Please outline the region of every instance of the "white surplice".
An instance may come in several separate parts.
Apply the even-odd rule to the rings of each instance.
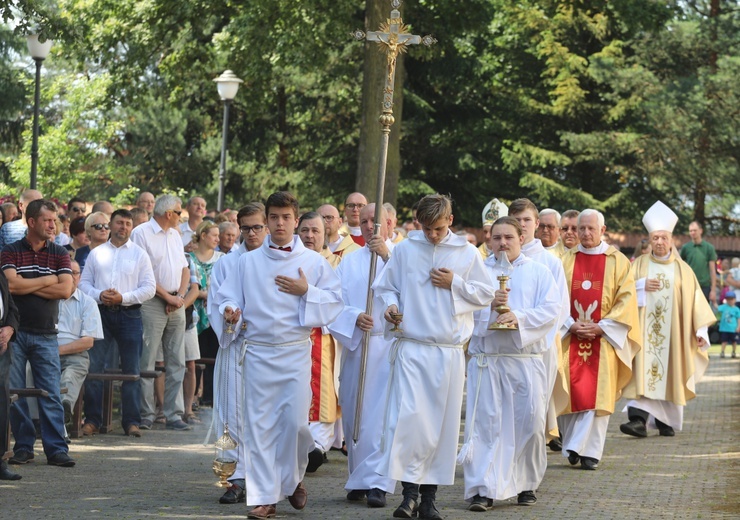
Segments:
[[[228,272],[213,302],[222,314],[227,306],[241,311],[246,324],[239,360],[243,365],[243,402],[241,422],[246,453],[245,470],[247,505],[274,504],[292,494],[304,476],[309,454],[315,447],[307,422],[310,404],[311,328],[325,326],[334,321],[343,308],[339,278],[326,260],[314,251],[305,248],[298,237],[294,235],[290,252],[269,248],[269,238],[264,241],[262,247],[239,257],[237,269]],[[309,290],[301,297],[279,291],[275,281],[277,275],[299,278],[299,268],[306,275]]]
[[[377,469],[380,474],[396,480],[421,484],[451,485],[454,481],[455,462],[460,426],[465,363],[462,345],[471,337],[474,325],[473,312],[487,306],[493,299],[495,290],[478,251],[462,237],[449,233],[437,246],[428,242],[422,231],[411,231],[408,238],[397,245],[389,262],[373,286],[382,300],[384,309],[395,303],[403,314],[402,329],[392,347],[390,355],[391,371],[381,444],[382,455]],[[430,271],[434,268],[448,268],[454,273],[451,290],[436,287],[431,284]],[[390,323],[385,323],[386,337],[393,337]]]
[[[513,261],[508,304],[518,321],[518,330],[490,331],[487,327],[496,321],[499,314],[488,307],[475,313],[476,323],[474,335],[478,340],[470,344],[468,369],[465,443],[459,456],[464,468],[465,499],[478,495],[497,500],[504,500],[523,491],[536,490],[541,482],[547,466],[545,428],[546,408],[548,400],[548,376],[542,354],[552,348],[549,338],[554,324],[559,320],[563,302],[557,285],[547,267],[521,254]],[[492,279],[502,274],[493,255],[485,261]]]
[[[567,282],[561,260],[546,250],[539,239],[535,239],[522,246],[521,253],[537,262],[546,266],[552,275],[557,286],[562,302],[560,314],[556,323],[547,337],[548,343],[551,347],[543,354],[543,358],[548,376],[547,386],[548,390],[548,403],[546,423],[546,433],[554,432],[557,427],[557,412],[553,395],[553,390],[557,378],[560,348],[559,347],[560,337],[559,332],[560,328],[570,314],[570,303]]]
[[[206,440],[206,444],[210,443],[211,434],[218,438],[223,434],[225,423],[229,428],[229,434],[237,442],[237,448],[233,450],[224,450],[222,457],[237,460],[236,470],[229,480],[245,479],[244,465],[245,454],[238,409],[242,402],[242,367],[239,363],[240,346],[243,339],[240,333],[241,321],[234,326],[235,334],[223,335],[224,325],[223,318],[214,302],[217,293],[228,273],[237,270],[239,257],[247,252],[243,242],[233,253],[223,256],[214,264],[209,281],[208,301],[206,307],[210,325],[218,337],[220,347],[216,355],[213,380],[213,413],[211,425]],[[229,348],[233,341],[239,342],[233,348]]]
[[[345,308],[335,322],[329,326],[330,332],[344,347],[339,389],[339,402],[342,408],[342,419],[347,442],[349,475],[345,488],[351,490],[378,488],[389,493],[394,493],[396,481],[378,474],[376,465],[379,453],[390,368],[388,360],[391,342],[383,338],[385,305],[376,294],[373,304],[373,328],[370,333],[367,356],[361,422],[357,443],[352,442],[362,351],[363,332],[356,326],[357,317],[366,310],[371,253],[366,245],[362,249],[344,257],[336,272],[340,277]],[[378,256],[376,267],[376,280],[385,267],[385,262]],[[386,244],[392,251],[394,245],[387,239]]]

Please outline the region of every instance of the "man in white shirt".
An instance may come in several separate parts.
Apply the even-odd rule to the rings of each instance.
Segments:
[[[229,221],[220,223],[218,227],[219,231],[219,244],[215,249],[226,254],[237,251],[239,246],[236,242],[239,234],[239,226],[232,222]],[[237,216],[237,222],[238,220],[238,214]]]
[[[153,370],[158,349],[162,345],[166,370],[164,402],[163,406],[168,428],[182,431],[192,429],[182,419],[184,408],[182,385],[185,373],[185,317],[184,298],[190,283],[190,273],[184,253],[178,225],[182,209],[180,198],[164,194],[155,201],[154,214],[151,220],[135,228],[131,234],[131,240],[145,250],[151,262],[156,283],[156,296],[142,304],[142,316],[144,332],[144,342],[141,360],[141,370]],[[141,380],[142,397],[141,402],[141,429],[150,429],[155,417],[155,411],[152,379]]]
[[[129,239],[133,226],[133,219],[129,210],[121,209],[114,212],[110,223],[111,233],[110,240],[91,251],[80,284],[80,289],[98,303],[103,326],[104,338],[95,342],[90,352],[90,370],[94,373],[104,372],[110,350],[117,344],[123,373],[136,375],[140,374],[140,368],[143,334],[141,306],[155,296],[156,284],[150,260],[145,251]],[[126,435],[139,437],[141,420],[140,406],[141,396],[141,382],[124,381],[122,385],[121,395],[122,405],[122,425]],[[85,422],[82,434],[91,435],[97,432],[102,422],[102,381],[85,381]]]

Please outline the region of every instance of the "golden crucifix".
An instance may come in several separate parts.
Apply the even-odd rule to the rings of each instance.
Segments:
[[[390,129],[394,122],[393,109],[393,100],[396,64],[398,55],[406,52],[408,46],[421,43],[427,46],[433,45],[437,41],[431,36],[410,35],[410,27],[403,23],[399,10],[402,0],[391,0],[391,11],[389,19],[380,25],[379,30],[366,33],[358,29],[352,35],[358,40],[365,40],[377,43],[381,52],[385,52],[387,59],[387,71],[383,93],[382,111],[378,121],[382,126],[381,145],[375,206],[375,236],[380,234],[383,199]],[[354,443],[358,440],[361,420],[368,347],[370,334],[366,331],[363,336],[361,362],[356,403],[353,437]],[[371,287],[375,279],[377,258],[377,254],[373,252],[371,256],[367,298],[366,303],[366,313],[372,316],[373,302],[373,292]]]

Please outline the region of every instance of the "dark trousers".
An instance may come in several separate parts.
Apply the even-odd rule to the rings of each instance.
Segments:
[[[219,346],[218,337],[210,326],[198,335],[199,349],[201,358],[215,358],[218,352]],[[203,402],[213,402],[213,383],[214,365],[206,365],[203,376]]]
[[[111,311],[104,306],[99,306],[105,339],[95,341],[93,348],[89,350],[90,364],[89,373],[102,373],[107,368],[119,368],[109,366],[110,351],[117,345],[120,358],[120,365],[123,374],[140,375],[140,362],[143,345],[143,327],[140,309]],[[121,388],[121,404],[122,426],[125,430],[131,425],[139,425],[141,421],[140,407],[141,393],[141,381],[123,381]],[[99,427],[102,421],[103,382],[98,380],[87,380],[85,384],[84,407],[85,421]]]
[[[9,344],[6,350],[0,357],[0,458],[9,448],[9,440],[8,436],[10,403],[9,400],[9,378],[11,362],[11,345]]]

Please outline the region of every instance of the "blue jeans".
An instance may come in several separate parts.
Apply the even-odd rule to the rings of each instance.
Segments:
[[[106,368],[119,368],[109,366],[109,352],[117,345],[120,358],[120,364],[123,374],[139,375],[143,340],[143,327],[140,309],[110,311],[104,306],[99,306],[105,339],[95,341],[93,347],[88,351],[90,359],[89,373],[103,373]],[[140,410],[141,388],[141,381],[124,381],[121,387],[121,403],[122,425],[125,431],[130,425],[139,425],[141,420]],[[100,427],[102,422],[103,381],[87,379],[85,383],[84,406],[85,422]]]
[[[26,363],[29,362],[34,380],[35,388],[48,391],[48,397],[38,397],[38,402],[41,436],[44,452],[48,458],[61,453],[68,453],[68,448],[64,438],[64,412],[60,395],[60,387],[61,367],[58,346],[57,336],[17,331],[13,347],[13,351],[10,381],[11,388],[26,388]],[[25,398],[19,398],[11,407],[10,417],[11,427],[15,439],[14,452],[25,451],[32,454],[36,436],[34,427]]]

